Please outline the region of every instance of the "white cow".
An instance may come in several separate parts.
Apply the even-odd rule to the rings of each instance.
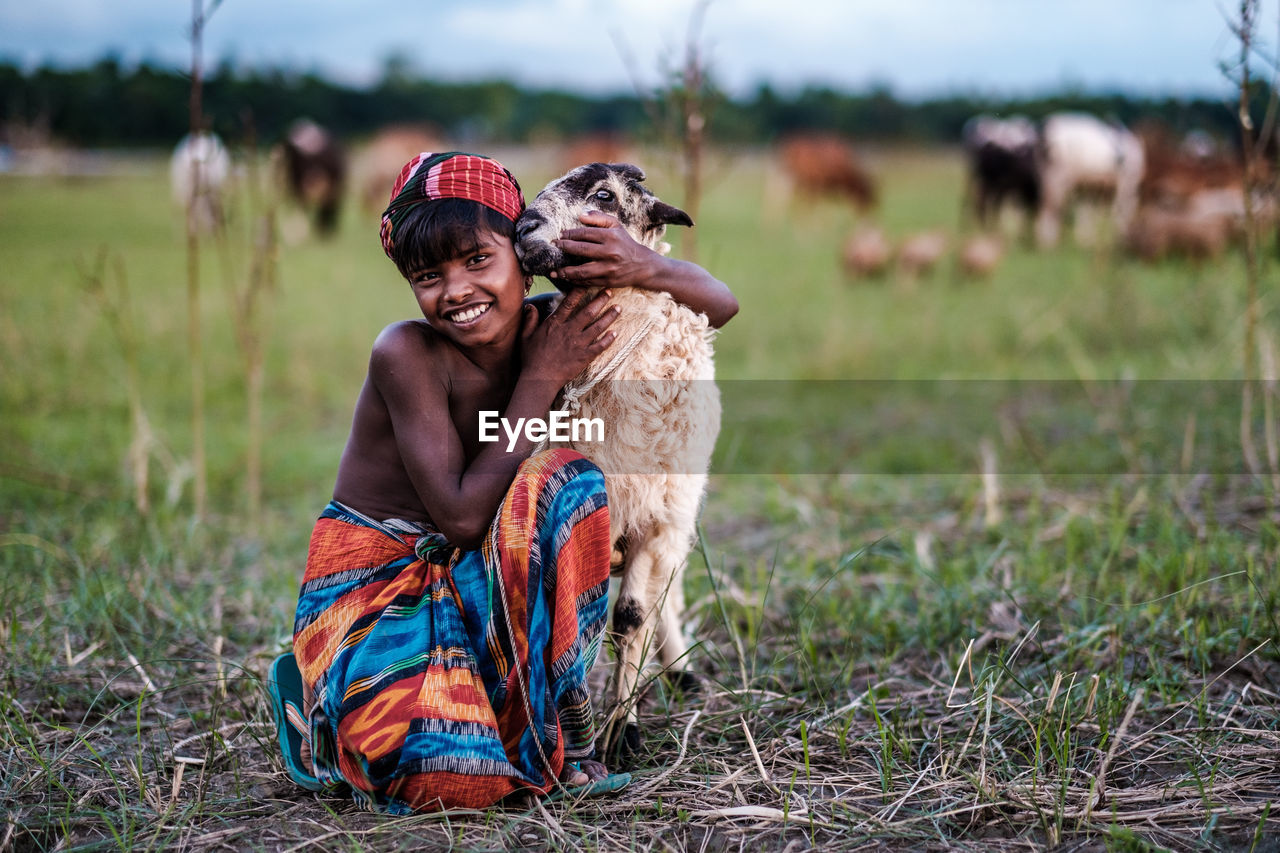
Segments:
[[[1080,195],[1111,201],[1112,226],[1121,234],[1125,231],[1137,208],[1139,190],[1145,167],[1144,149],[1139,139],[1123,126],[1107,123],[1091,115],[1076,113],[1056,113],[1045,119],[1042,130],[1043,162],[1041,172],[1041,203],[1036,225],[1037,242],[1043,247],[1055,246],[1060,238],[1063,216]]]

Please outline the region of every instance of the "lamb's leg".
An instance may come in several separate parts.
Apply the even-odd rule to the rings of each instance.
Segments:
[[[643,538],[636,536],[630,541],[626,564],[613,614],[612,634],[615,647],[615,668],[611,698],[612,708],[607,737],[609,748],[619,744],[624,755],[637,753],[640,745],[637,705],[645,662],[653,654],[660,632],[668,639],[672,631],[661,629],[669,589],[675,588],[672,579],[678,582],[688,543],[682,532],[658,530]],[[676,638],[676,661],[685,651],[677,627]],[[679,613],[683,596],[679,595],[674,603],[673,615]],[[667,662],[668,654],[664,649],[660,659]]]
[[[611,638],[614,645],[615,657],[610,696],[610,720],[604,728],[606,751],[620,750],[624,757],[638,751],[640,743],[636,706],[644,660],[654,640],[657,613],[655,606],[657,601],[649,596],[650,577],[655,571],[654,553],[648,548],[648,540],[635,537],[631,541],[617,599],[612,612]]]
[[[685,601],[683,586],[683,577],[687,562],[688,544],[692,539],[692,535],[682,538],[677,554],[681,554],[680,561],[668,578],[665,586],[660,592],[658,620],[656,630],[656,642],[661,661],[671,682],[684,691],[694,690],[698,685],[693,675],[688,669],[688,655],[689,645],[686,638],[684,617]]]

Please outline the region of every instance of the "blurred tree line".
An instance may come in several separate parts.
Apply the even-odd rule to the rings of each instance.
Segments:
[[[392,58],[377,83],[367,87],[345,86],[308,72],[238,69],[225,62],[205,77],[204,108],[215,130],[228,139],[242,139],[250,122],[259,140],[269,143],[281,137],[292,120],[306,115],[351,141],[390,123],[429,122],[451,139],[526,142],[597,132],[614,132],[642,139],[660,136],[665,129],[654,126],[652,99],[637,95],[591,96],[562,91],[525,89],[510,81],[444,82],[420,78],[403,62]],[[1057,110],[1082,110],[1132,125],[1142,119],[1158,119],[1176,131],[1200,129],[1225,139],[1238,133],[1229,99],[1160,97],[1074,92],[1018,99],[957,95],[915,101],[898,98],[887,85],[856,93],[815,86],[785,94],[763,84],[751,96],[732,98],[717,92],[710,103],[710,128],[717,143],[765,143],[792,130],[828,130],[859,139],[932,143],[957,141],[964,122],[977,112],[1020,113],[1036,119]],[[0,61],[0,133],[13,138],[18,129],[79,146],[170,146],[187,131],[189,79],[184,72],[145,63],[127,68],[111,56],[75,70],[43,66],[27,71]]]

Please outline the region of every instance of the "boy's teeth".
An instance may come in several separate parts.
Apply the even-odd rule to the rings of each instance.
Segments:
[[[478,317],[488,309],[488,305],[482,305],[456,313],[451,316],[452,321],[460,323],[467,322]]]

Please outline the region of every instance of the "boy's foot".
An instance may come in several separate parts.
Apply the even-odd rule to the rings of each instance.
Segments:
[[[577,787],[606,778],[609,774],[604,765],[592,760],[583,760],[576,762],[566,762],[560,778],[561,782],[568,787]]]
[[[560,781],[564,787],[548,796],[548,800],[555,800],[564,797],[586,797],[616,792],[623,789],[630,783],[631,778],[629,773],[610,774],[602,763],[590,760],[583,760],[576,762],[566,762],[560,777]]]

